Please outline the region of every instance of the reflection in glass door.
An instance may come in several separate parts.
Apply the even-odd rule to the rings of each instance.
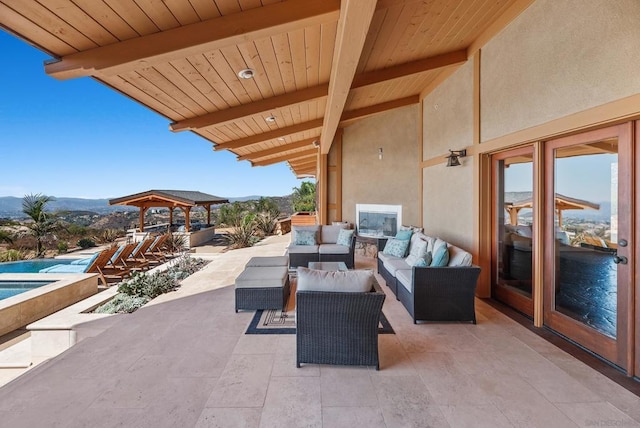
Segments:
[[[494,226],[492,292],[493,297],[530,316],[533,316],[533,301],[532,297],[533,275],[533,153],[532,146],[493,155],[493,177],[494,185],[493,222]]]
[[[626,340],[627,306],[631,283],[630,270],[628,265],[630,230],[630,144],[624,133],[624,125],[551,141],[547,144],[546,163],[548,168],[545,203],[548,222],[545,228],[545,279],[545,321],[547,325],[618,365],[626,367]]]

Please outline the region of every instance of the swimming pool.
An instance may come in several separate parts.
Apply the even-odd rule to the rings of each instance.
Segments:
[[[53,266],[57,264],[70,264],[72,260],[68,259],[36,259],[32,260],[26,260],[11,262],[0,263],[0,273],[38,273],[42,269]]]
[[[0,300],[5,299],[30,290],[56,282],[50,280],[34,281],[4,280],[0,280]]]

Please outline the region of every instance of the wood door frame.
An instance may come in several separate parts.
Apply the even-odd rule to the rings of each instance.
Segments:
[[[532,276],[531,283],[532,289],[530,298],[515,292],[510,292],[496,284],[498,274],[497,265],[498,243],[498,209],[497,205],[498,189],[498,162],[513,157],[527,154],[531,154],[532,162],[532,197],[535,204],[536,185],[533,172],[536,166],[533,164],[535,152],[533,144],[527,145],[497,153],[491,155],[491,165],[492,169],[491,178],[492,199],[491,217],[491,295],[502,302],[527,315],[533,318],[534,314],[534,298],[536,295],[535,287],[536,283],[535,278],[535,268],[533,265],[534,256],[536,248],[535,234],[532,235]],[[534,224],[538,220],[534,218]]]
[[[629,287],[618,287],[617,300],[617,338],[613,339],[592,329],[568,316],[554,310],[555,304],[555,228],[547,226],[544,232],[544,324],[621,367],[631,374],[633,370],[631,355],[633,338],[631,318],[634,312],[633,298],[634,293],[632,287],[634,274],[635,244],[632,225],[633,217],[633,151],[631,122],[546,141],[545,146],[545,185],[544,204],[545,216],[547,220],[555,218],[554,176],[555,168],[555,149],[578,144],[585,144],[609,138],[618,138],[618,212],[625,215],[619,215],[618,229],[630,243],[624,252],[630,261],[622,277],[618,276],[618,284],[627,282]],[[553,221],[546,223],[554,225]]]

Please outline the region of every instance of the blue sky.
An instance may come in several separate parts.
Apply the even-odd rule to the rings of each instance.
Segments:
[[[279,196],[288,194],[301,183],[284,163],[266,167],[252,167],[248,161],[238,162],[235,155],[227,151],[213,152],[211,143],[190,132],[174,133],[168,130],[170,121],[111,89],[89,78],[59,81],[45,74],[43,63],[49,56],[24,42],[0,30],[0,47],[3,53],[0,63],[0,176],[0,196],[23,196],[32,192],[61,197],[102,198],[117,197],[152,189],[196,190],[224,197],[236,197],[252,195]]]

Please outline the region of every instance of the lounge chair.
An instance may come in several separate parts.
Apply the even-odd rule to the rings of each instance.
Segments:
[[[144,257],[151,263],[161,263],[167,260],[166,255],[162,249],[166,242],[169,237],[169,234],[163,234],[157,236],[144,254]]]
[[[111,247],[93,255],[91,262],[84,265],[61,264],[40,270],[41,273],[98,273],[103,284],[103,285],[108,286],[108,280],[122,280],[124,274],[117,272],[110,272],[106,269],[112,258],[119,248],[115,247]]]
[[[143,241],[139,242],[132,251],[130,256],[125,261],[132,269],[145,270],[149,268],[149,261],[145,255],[152,243],[154,242],[155,238],[148,238]]]

